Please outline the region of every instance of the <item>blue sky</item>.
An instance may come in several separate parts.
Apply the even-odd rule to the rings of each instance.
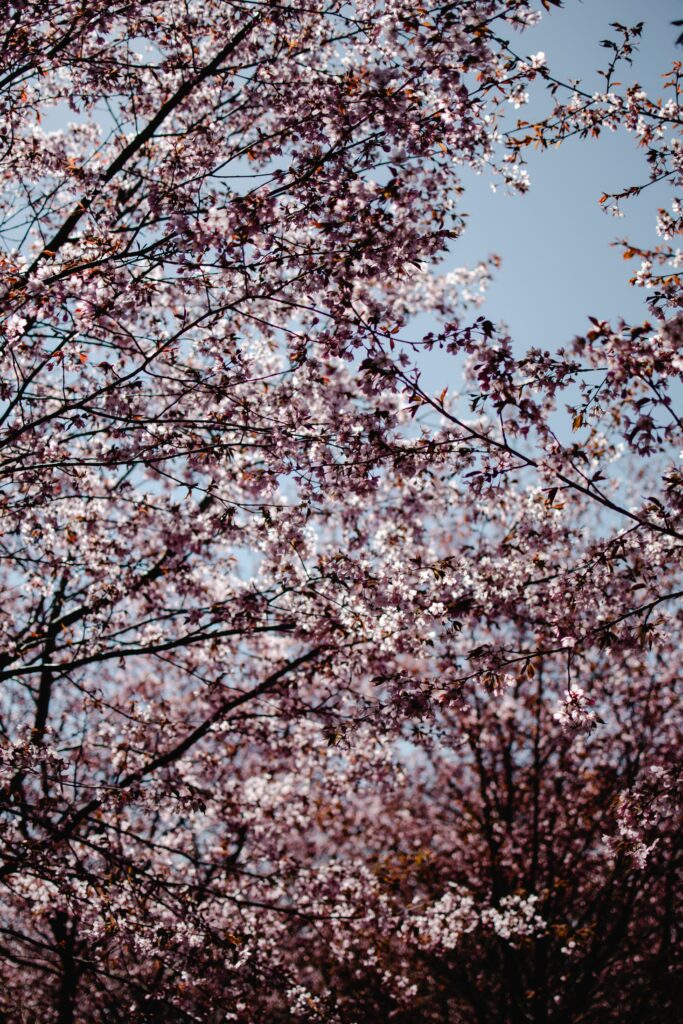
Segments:
[[[491,319],[507,323],[519,351],[538,344],[551,349],[589,328],[587,315],[613,319],[620,314],[637,321],[646,317],[645,292],[630,287],[627,280],[637,264],[624,262],[619,250],[609,245],[615,238],[627,236],[636,243],[654,243],[656,208],[669,203],[670,191],[666,185],[653,187],[623,205],[623,219],[604,214],[598,202],[600,194],[647,181],[647,166],[634,138],[623,132],[605,133],[597,140],[571,139],[558,149],[528,152],[531,191],[523,197],[491,192],[491,177],[467,175],[461,207],[470,213],[467,232],[454,244],[448,266],[470,265],[494,251],[503,259],[483,310]],[[616,20],[629,25],[645,21],[643,37],[631,68],[624,65],[617,79],[626,84],[636,80],[653,96],[661,93],[662,75],[675,59],[683,59],[683,48],[675,45],[679,31],[670,22],[683,16],[683,0],[565,0],[565,8],[544,15],[542,24],[513,38],[517,52],[528,54],[544,51],[554,76],[578,78],[590,93],[602,88],[596,70],[605,66],[610,53],[598,41],[616,33],[608,25]],[[510,110],[513,117],[527,118],[528,109]]]

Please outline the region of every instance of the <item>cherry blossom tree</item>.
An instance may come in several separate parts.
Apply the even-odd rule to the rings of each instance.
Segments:
[[[496,260],[441,274],[439,265],[464,227],[462,167],[484,172],[511,190],[526,191],[525,147],[624,129],[644,148],[651,180],[682,184],[680,66],[667,75],[663,102],[617,80],[642,30],[617,25],[599,93],[555,79],[542,54],[524,54],[524,31],[553,0],[464,0],[423,8],[399,0],[299,5],[212,0],[121,2],[4,3],[0,97],[3,132],[0,423],[2,764],[0,1011],[5,1021],[72,1022],[489,1021],[673,1021],[677,879],[676,788],[681,749],[677,699],[683,525],[682,422],[676,408],[683,371],[678,198],[658,214],[659,246],[623,241],[624,256],[641,261],[632,282],[649,290],[650,321],[634,325],[593,319],[586,334],[553,351],[524,350],[476,309]],[[439,350],[454,370],[437,396],[422,382],[420,353]],[[534,89],[549,97],[552,111],[535,125],[511,115]],[[429,310],[439,325],[420,337],[414,317]],[[647,186],[601,199],[612,212]]]

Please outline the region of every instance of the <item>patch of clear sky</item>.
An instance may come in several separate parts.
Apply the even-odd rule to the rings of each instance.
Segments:
[[[467,231],[455,242],[445,267],[471,265],[493,252],[502,259],[481,311],[490,319],[507,324],[519,352],[536,345],[552,349],[589,329],[588,315],[614,320],[620,315],[636,323],[647,317],[646,292],[627,283],[639,261],[624,262],[621,251],[610,244],[623,236],[637,244],[657,244],[655,221],[658,207],[668,206],[673,193],[669,185],[656,185],[622,204],[624,216],[619,219],[604,213],[598,201],[603,192],[612,193],[649,179],[644,149],[638,147],[636,137],[623,130],[602,132],[598,139],[571,138],[560,147],[526,152],[532,187],[526,195],[509,195],[502,189],[491,191],[491,174],[462,176],[466,190],[459,204],[469,213]],[[580,79],[582,88],[591,93],[602,90],[605,82],[596,72],[607,67],[611,51],[599,45],[602,39],[618,37],[610,23],[646,24],[631,66],[623,64],[615,79],[626,85],[636,80],[651,96],[665,95],[662,76],[683,53],[675,42],[681,30],[670,23],[683,15],[683,0],[566,0],[563,9],[551,8],[538,26],[510,37],[514,49],[522,56],[544,51],[553,76],[563,80]],[[510,125],[518,118],[530,120],[551,110],[552,101],[537,79],[530,106],[510,110]],[[446,356],[426,359],[424,380],[428,385],[445,383]],[[420,317],[420,328],[433,328],[430,318]]]

